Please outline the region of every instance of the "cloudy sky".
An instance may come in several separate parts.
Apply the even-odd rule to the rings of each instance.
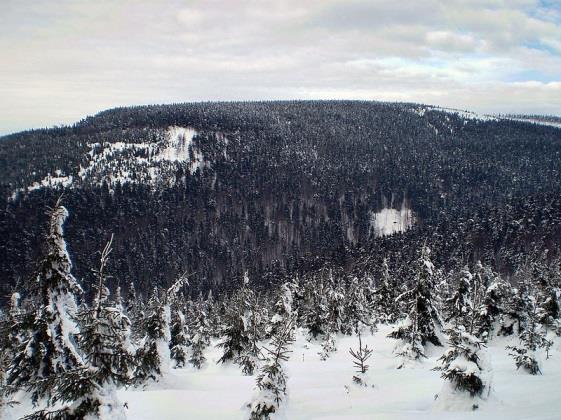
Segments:
[[[231,0],[185,1],[133,0],[0,0],[0,133],[73,122],[104,109],[120,105],[210,100],[222,100],[339,98],[421,102],[484,112],[529,112],[561,115],[561,0],[265,0],[245,1]]]

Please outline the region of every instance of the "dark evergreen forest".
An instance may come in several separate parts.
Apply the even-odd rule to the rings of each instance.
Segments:
[[[508,277],[533,256],[546,254],[550,260],[558,257],[561,240],[561,129],[512,119],[477,119],[420,105],[347,101],[298,101],[290,102],[205,103],[133,107],[108,110],[71,126],[23,132],[0,138],[0,292],[3,297],[34,274],[48,222],[46,211],[62,195],[70,214],[64,231],[76,274],[86,289],[95,279],[89,268],[96,266],[105,243],[114,235],[108,282],[112,289],[132,283],[146,296],[155,284],[166,288],[184,273],[191,273],[189,288],[194,296],[209,289],[224,290],[238,286],[241,275],[247,270],[256,288],[267,288],[297,273],[303,275],[328,266],[351,274],[377,273],[386,258],[395,278],[404,283],[415,274],[409,270],[423,244],[430,247],[435,265],[451,270],[480,261]],[[192,172],[188,163],[164,163],[160,183],[114,181],[110,176],[80,177],[80,168],[88,165],[92,143],[103,149],[109,143],[157,143],[171,126],[188,127],[197,130],[189,154],[201,153],[205,163]],[[379,238],[371,228],[371,215],[383,208],[410,208],[416,217],[414,226],[404,233]],[[57,171],[74,177],[67,187],[26,189]],[[130,159],[118,163],[134,179],[143,179],[147,170],[133,158],[146,156],[132,149]]]

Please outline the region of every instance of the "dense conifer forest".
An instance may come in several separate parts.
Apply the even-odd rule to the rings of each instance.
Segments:
[[[264,287],[293,272],[303,273],[327,263],[347,269],[363,266],[368,259],[375,268],[383,257],[397,267],[415,258],[415,252],[425,240],[433,250],[436,261],[450,268],[483,260],[502,273],[510,274],[522,264],[526,253],[548,249],[550,256],[556,255],[559,235],[559,200],[561,160],[561,130],[553,127],[504,118],[479,118],[475,115],[419,105],[369,102],[322,101],[314,102],[204,103],[120,108],[106,111],[71,126],[8,135],[0,140],[1,205],[0,216],[0,269],[3,295],[32,275],[41,250],[40,239],[46,225],[45,207],[52,205],[62,193],[70,214],[66,233],[79,278],[90,279],[96,253],[113,233],[114,257],[110,263],[115,277],[108,280],[113,289],[134,282],[144,295],[155,285],[168,286],[183,272],[195,273],[190,285],[193,293],[226,288],[246,270]],[[195,131],[184,160],[160,160],[151,166],[148,145],[159,147],[171,127],[187,127]],[[372,225],[374,214],[383,209],[410,209],[415,222],[407,234],[381,238]]]

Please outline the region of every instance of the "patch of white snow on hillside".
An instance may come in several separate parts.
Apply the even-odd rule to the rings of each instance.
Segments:
[[[111,185],[129,183],[146,183],[152,185],[164,183],[170,184],[174,182],[174,174],[179,166],[186,166],[191,175],[208,164],[199,149],[193,143],[193,138],[198,134],[194,128],[172,126],[167,129],[158,142],[98,142],[88,144],[89,150],[84,156],[86,163],[79,166],[76,177],[66,175],[59,169],[55,170],[53,176],[50,172],[44,179],[37,181],[26,187],[17,189],[11,195],[12,200],[17,199],[19,192],[29,192],[44,188],[73,187],[75,181],[87,181],[94,184],[101,185],[104,181]]]
[[[66,176],[60,170],[56,170],[54,176],[49,173],[48,175],[39,182],[35,182],[31,185],[26,188],[28,192],[46,187],[55,188],[60,186],[65,187],[69,187],[72,183],[73,179],[72,175]]]
[[[492,121],[496,121],[500,119],[495,116],[490,115],[486,114],[480,114],[470,111],[451,108],[446,108],[434,106],[425,105],[421,105],[412,108],[412,111],[421,117],[424,116],[427,111],[435,111],[450,114],[456,115],[461,118],[465,120]]]
[[[371,212],[370,224],[370,228],[377,237],[390,235],[395,233],[404,232],[413,226],[415,219],[412,210],[402,205],[401,211],[393,208],[385,208],[375,213]]]
[[[167,134],[167,140],[164,148],[157,153],[153,158],[154,161],[159,161],[163,160],[173,162],[185,162],[189,161],[189,149],[192,144],[192,140],[197,133],[197,131],[188,127],[181,127],[173,126],[168,129]],[[197,150],[193,150],[194,160],[202,160],[202,154]]]
[[[507,117],[508,120],[518,121],[521,122],[525,122],[538,125],[548,126],[561,129],[561,122],[549,121],[531,118],[525,118],[511,117]]]

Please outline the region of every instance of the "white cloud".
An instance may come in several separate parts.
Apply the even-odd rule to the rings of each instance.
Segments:
[[[561,79],[561,9],[536,0],[404,0],[400,1],[364,0],[234,0],[224,1],[102,0],[95,2],[80,0],[4,0],[0,23],[0,132],[74,121],[107,107],[130,104],[225,99],[348,98],[419,101],[489,112],[533,112],[561,114],[561,101],[558,86]]]

